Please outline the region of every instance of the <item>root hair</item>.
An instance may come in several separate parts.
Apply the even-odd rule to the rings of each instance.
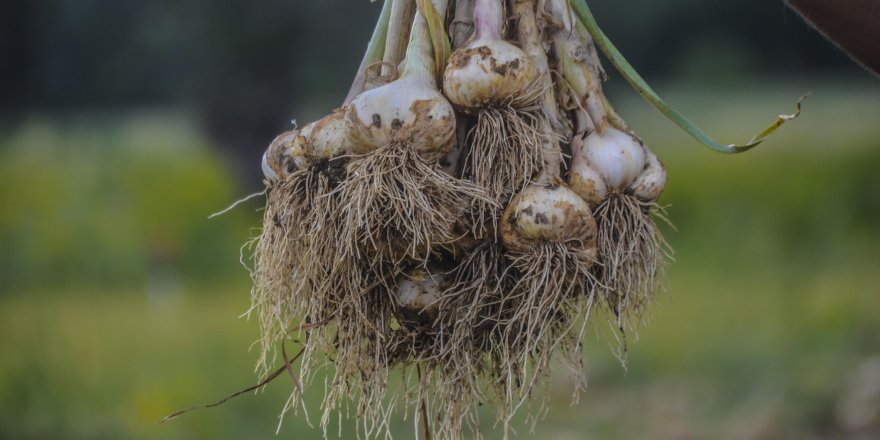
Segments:
[[[269,371],[269,366],[277,363],[279,345],[297,334],[304,338],[304,351],[299,361],[300,383],[310,384],[313,371],[310,367],[316,353],[320,353],[326,346],[328,326],[313,324],[330,322],[348,292],[361,289],[361,280],[353,275],[354,261],[339,261],[333,249],[323,244],[337,237],[340,226],[337,213],[341,199],[335,189],[344,177],[346,157],[327,160],[313,160],[304,168],[293,173],[284,181],[269,188],[261,235],[255,239],[252,276],[254,284],[251,307],[247,313],[256,313],[261,326],[260,355],[257,368],[264,374]]]
[[[543,164],[541,150],[545,135],[540,131],[541,125],[540,119],[545,117],[539,107],[523,110],[509,106],[484,108],[477,113],[475,124],[468,133],[466,150],[462,166],[463,176],[485,190],[495,204],[480,204],[473,209],[476,219],[475,224],[481,228],[474,232],[479,237],[482,229],[494,223],[499,214],[499,207],[503,206],[517,193],[530,183],[535,174],[540,171]]]
[[[374,261],[391,261],[396,265],[407,259],[425,262],[439,247],[450,246],[459,238],[454,226],[462,219],[465,207],[478,202],[493,203],[480,188],[464,180],[453,177],[442,170],[439,164],[429,162],[421,157],[414,149],[402,144],[393,144],[352,159],[348,169],[348,178],[339,188],[343,202],[340,219],[343,226],[336,240],[338,249],[345,255],[361,260]]]
[[[570,372],[575,384],[574,400],[585,387],[581,349],[581,341],[594,300],[597,282],[591,270],[596,261],[596,250],[577,241],[561,242],[541,241],[527,252],[507,254],[517,274],[516,284],[502,302],[504,332],[495,350],[499,357],[495,363],[499,384],[499,422],[503,423],[506,431],[515,412],[534,395],[538,386],[545,384],[551,361],[556,353]],[[532,424],[536,423],[543,412],[543,400],[536,411],[530,407],[528,421]]]
[[[498,210],[508,202],[512,196],[528,185],[543,166],[542,149],[552,134],[546,132],[547,118],[541,104],[544,90],[540,81],[534,81],[527,90],[503,103],[484,107],[477,111],[474,125],[467,133],[465,152],[462,164],[462,176],[487,191],[488,196],[497,204],[478,204],[470,209],[474,218],[474,234],[480,238],[487,229],[494,234],[494,224],[499,214]]]
[[[597,221],[599,257],[603,264],[597,272],[601,287],[601,293],[621,332],[632,331],[636,333],[646,320],[646,310],[665,283],[665,267],[668,259],[672,259],[672,251],[653,219],[652,215],[667,222],[664,209],[655,203],[646,203],[629,194],[616,192],[609,195],[595,210],[594,215]]]

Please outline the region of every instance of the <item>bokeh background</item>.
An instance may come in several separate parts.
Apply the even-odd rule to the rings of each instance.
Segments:
[[[155,421],[178,408],[214,400],[254,382],[256,322],[240,317],[249,307],[249,277],[239,262],[239,247],[257,233],[261,198],[210,221],[207,217],[242,196],[262,189],[258,160],[267,143],[295,119],[306,122],[328,112],[344,98],[380,7],[365,0],[129,0],[15,0],[0,2],[0,439],[111,439],[274,438],[279,413],[292,384],[280,379],[264,391],[160,425]],[[598,0],[591,2],[598,19],[623,52],[667,100],[722,141],[743,141],[778,114],[791,112],[798,96],[813,91],[802,116],[757,150],[730,158],[704,150],[643,102],[613,74],[608,86],[612,101],[668,165],[669,183],[664,199],[676,229],[666,231],[677,252],[667,292],[657,303],[649,326],[629,346],[628,368],[621,367],[607,338],[587,337],[589,389],[576,406],[569,406],[569,382],[561,373],[550,388],[550,413],[533,434],[521,429],[520,438],[577,439],[799,439],[880,438],[880,80],[859,68],[777,0]],[[286,417],[278,438],[320,438],[302,415]],[[399,439],[412,437],[411,421],[398,420]],[[322,392],[317,386],[309,394],[314,416]],[[486,435],[497,438],[487,417]],[[348,421],[342,437],[354,437]]]

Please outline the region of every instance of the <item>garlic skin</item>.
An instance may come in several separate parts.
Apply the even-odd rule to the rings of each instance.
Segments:
[[[261,165],[263,173],[267,181],[271,183],[276,183],[284,180],[295,171],[302,168],[306,165],[306,140],[299,130],[291,130],[277,136],[271,143],[263,155]]]
[[[586,161],[592,165],[603,177],[611,190],[622,190],[628,188],[645,167],[645,149],[641,143],[631,135],[613,127],[608,127],[601,131],[597,130],[587,136],[584,142],[583,150]]]
[[[657,201],[665,188],[667,177],[665,169],[659,159],[646,147],[647,157],[645,168],[632,184],[631,189],[634,195],[643,201],[653,203]]]
[[[335,110],[329,115],[311,124],[304,129],[303,133],[307,140],[307,152],[309,156],[318,159],[329,159],[343,155],[348,153],[348,143],[345,134],[345,118],[346,108],[342,107]]]
[[[424,269],[416,269],[408,272],[398,281],[394,296],[402,314],[405,318],[424,322],[432,322],[439,312],[439,300],[443,292],[450,287],[451,283],[447,276],[437,273],[432,273]]]
[[[454,51],[450,57],[443,77],[443,90],[448,99],[454,104],[468,111],[473,111],[488,105],[501,104],[510,99],[517,96],[534,84],[538,77],[538,69],[533,60],[520,48],[503,40],[500,33],[503,11],[499,0],[477,0],[474,12],[476,31],[474,40],[465,46]]]
[[[589,247],[595,247],[597,226],[590,209],[586,202],[574,192],[565,186],[552,186],[531,185],[514,198],[502,216],[500,224],[503,246],[512,251],[523,251],[529,249],[537,241],[564,242],[574,240],[584,242]]]

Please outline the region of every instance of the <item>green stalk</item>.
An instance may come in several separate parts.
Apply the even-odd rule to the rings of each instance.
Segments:
[[[800,114],[802,101],[809,95],[801,97],[798,101],[796,113],[789,115],[781,115],[771,124],[752,138],[746,145],[737,145],[733,144],[725,145],[718,143],[702,130],[679,113],[667,105],[651,88],[619,51],[599,27],[590,9],[585,0],[569,0],[576,15],[592,37],[595,43],[632,87],[647,101],[660,112],[698,141],[711,150],[726,154],[735,154],[747,151],[763,142],[787,121],[797,118]]]
[[[345,99],[344,104],[347,105],[351,103],[357,95],[364,91],[364,81],[367,68],[374,63],[381,61],[384,55],[385,45],[387,35],[393,0],[385,0],[377,23],[367,47],[366,53],[363,58],[348,94]]]

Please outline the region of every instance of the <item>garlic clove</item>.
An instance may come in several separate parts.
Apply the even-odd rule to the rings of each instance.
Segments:
[[[568,181],[569,187],[593,208],[603,201],[608,193],[608,185],[600,172],[581,156],[576,156],[572,164]]]
[[[265,178],[271,183],[276,183],[285,179],[295,171],[304,167],[306,163],[306,140],[299,130],[292,130],[279,135],[272,141],[262,157],[262,168]]]
[[[644,201],[653,203],[657,201],[665,188],[667,177],[666,170],[656,155],[646,147],[647,157],[645,168],[634,181],[631,187],[634,195]]]

